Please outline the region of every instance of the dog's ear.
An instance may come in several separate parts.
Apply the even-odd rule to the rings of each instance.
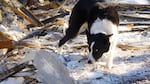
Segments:
[[[105,36],[108,37],[108,38],[112,36],[114,34],[110,34]]]
[[[98,9],[103,9],[108,7],[108,5],[103,2],[98,2],[94,5],[98,7]]]

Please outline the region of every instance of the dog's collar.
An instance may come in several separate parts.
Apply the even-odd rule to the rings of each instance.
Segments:
[[[110,37],[114,34],[111,34],[107,35],[103,33],[99,33],[97,34],[89,34],[90,37],[97,38],[100,36],[103,37]]]
[[[88,35],[88,36],[96,38],[96,37],[101,36],[108,36],[110,37],[114,34],[108,34],[102,33],[94,34],[90,34],[89,28],[88,30],[87,28],[86,32]]]

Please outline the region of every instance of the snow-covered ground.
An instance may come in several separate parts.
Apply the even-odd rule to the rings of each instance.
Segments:
[[[124,3],[137,4],[150,4],[150,1],[148,0],[107,0],[108,2],[112,1],[110,2],[117,2]]]
[[[150,61],[150,53],[149,49],[131,50],[122,50],[118,48],[116,50],[114,61],[114,68],[113,68],[110,70],[106,69],[101,63],[98,63],[90,65],[85,63],[78,63],[77,61],[73,61],[69,62],[69,68],[74,71],[71,73],[73,77],[74,78],[80,82],[79,84],[117,84],[129,84],[134,83],[141,84],[146,83],[146,84],[150,83],[149,79],[150,73],[149,63]],[[126,43],[136,45],[140,45],[150,46],[150,44],[148,44],[150,40],[149,37],[143,36],[139,32],[135,33],[128,33],[120,34],[119,37],[120,35],[119,41],[122,43]],[[143,41],[145,42],[142,42]]]

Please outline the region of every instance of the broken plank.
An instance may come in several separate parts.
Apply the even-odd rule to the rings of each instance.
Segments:
[[[68,10],[67,12],[54,16],[46,19],[42,21],[41,22],[45,25],[53,21],[57,18],[67,16],[65,15],[69,15],[69,14]],[[32,24],[28,24],[30,25],[27,25],[27,28],[34,27]]]
[[[144,14],[150,14],[150,11],[136,11],[137,13]]]
[[[0,40],[13,40],[12,36],[8,34],[5,32],[0,31]]]
[[[150,14],[150,11],[146,10],[148,11],[145,11],[141,10],[143,11],[133,10],[135,11],[131,10],[133,11],[129,10],[131,11],[127,10],[129,11],[119,11],[119,13],[128,14],[136,14],[134,13],[143,14]]]
[[[148,9],[146,10],[150,9],[150,5],[144,5],[136,4],[132,4],[120,3],[110,3],[110,6],[112,4],[112,6],[117,6],[115,7],[119,10],[120,9],[129,9],[127,10],[131,9],[136,9],[137,10]]]
[[[31,12],[24,7],[21,7],[20,10],[31,19],[32,19],[34,25],[35,24],[37,26],[43,26],[43,23],[38,20]]]
[[[150,49],[150,47],[148,46],[137,46],[126,44],[118,44],[117,47],[125,51],[126,50],[137,50],[146,49]]]
[[[115,6],[118,10],[121,9],[135,9],[139,10],[144,9],[148,9],[146,10],[150,9],[150,5],[147,5],[135,4],[122,3],[118,3],[108,2],[100,2],[102,3],[97,3],[105,6]]]
[[[30,41],[26,41],[22,40],[18,41],[8,40],[0,40],[0,49],[4,49],[5,48],[9,49],[14,48],[21,48],[25,47],[34,48],[45,48],[45,47],[41,45],[37,42],[33,41],[35,42]]]
[[[133,18],[137,18],[148,19],[149,20],[150,19],[150,15],[148,14],[120,14],[122,13],[118,14],[121,16]]]
[[[7,48],[14,48],[14,41],[12,40],[0,40],[0,49]]]
[[[63,17],[70,14],[68,13],[70,12],[66,12],[55,16],[42,21],[43,24],[46,24],[56,19],[56,18]]]
[[[150,21],[134,21],[130,22],[129,21],[125,22],[120,22],[120,25],[126,25],[130,24],[137,25],[150,25]]]
[[[140,25],[142,26],[131,26],[133,27],[125,26],[119,26],[119,30],[118,28],[119,33],[133,32],[137,32],[140,31],[138,32],[145,31],[149,31],[150,30],[150,26],[146,26],[142,25],[144,26]]]
[[[12,6],[12,5],[8,3],[4,0],[1,0],[0,2],[7,6],[13,11],[17,14],[19,15],[28,21],[35,26],[40,26],[43,24],[41,22],[37,20],[35,16],[28,10],[26,9],[21,5],[20,4],[18,8],[17,6],[17,8]]]
[[[12,68],[2,72],[0,72],[0,82],[1,82],[9,77],[10,77],[19,72],[23,69],[29,66],[29,63],[27,62],[20,64]]]
[[[72,46],[69,47],[78,49],[83,48],[87,48],[89,46],[86,44],[76,44]]]
[[[33,7],[30,8],[30,10],[38,10],[36,9],[40,10],[39,9],[45,10],[58,8],[60,5],[59,3],[55,2],[51,2],[45,5]]]
[[[22,40],[18,41],[15,41],[14,45],[16,49],[17,48],[21,48],[25,47],[34,48],[45,48],[45,46],[43,46],[38,42],[34,40],[33,42],[33,40],[29,40],[25,41],[26,40]]]

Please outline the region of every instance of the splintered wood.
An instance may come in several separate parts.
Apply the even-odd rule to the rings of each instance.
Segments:
[[[0,40],[0,49],[9,48],[7,49],[14,48],[21,48],[25,47],[34,48],[45,48],[45,47],[35,42],[36,43],[33,43],[29,41],[30,42],[26,41],[20,41],[16,42],[18,41],[8,40]]]
[[[19,72],[25,68],[29,66],[29,62],[25,62],[25,63],[20,64],[14,67],[3,72],[0,72],[0,82],[8,78],[9,77],[10,77],[15,74]]]
[[[137,50],[146,49],[150,49],[150,47],[148,46],[137,46],[126,44],[119,44],[116,46],[123,50]]]
[[[19,41],[14,41],[11,35],[8,34],[3,32],[0,32],[0,49],[6,48],[10,49],[11,48],[18,48],[25,47],[36,48],[34,47],[40,48],[44,48],[44,46],[42,46],[38,43],[34,44],[32,42],[28,41],[21,40]]]
[[[149,19],[150,19],[150,15],[148,14],[139,14],[133,13],[135,14],[120,14],[121,16],[134,18]]]
[[[31,7],[30,10],[35,10],[40,9],[44,10],[53,9],[60,7],[60,4],[55,2],[49,2],[48,4],[40,6],[35,7]]]
[[[23,7],[23,5],[22,5],[18,3],[15,3],[20,5],[16,5],[18,6],[16,10],[16,7],[13,7],[11,3],[10,5],[10,2],[6,2],[5,0],[1,0],[0,2],[1,2],[5,5],[7,6],[17,14],[21,16],[25,19],[31,23],[35,26],[42,26],[42,23],[38,20],[37,19],[33,14],[32,16],[32,13],[30,11]],[[16,2],[18,1],[13,0]]]
[[[12,40],[0,40],[0,49],[7,48],[14,48],[14,44]]]
[[[18,1],[14,0],[16,8],[15,6],[14,8],[14,4],[12,4],[9,0],[8,2],[4,0],[0,1],[1,2],[7,6],[14,11],[14,12],[22,17],[28,21],[34,26],[44,26],[44,23],[39,21],[35,15],[31,13],[31,11],[25,8],[22,4],[18,3]],[[33,9],[44,9],[45,10],[50,9],[54,9],[58,8],[62,5],[65,5],[63,4],[60,5],[60,3],[52,2],[50,2],[50,3],[43,6],[39,6],[35,8],[30,8]]]

